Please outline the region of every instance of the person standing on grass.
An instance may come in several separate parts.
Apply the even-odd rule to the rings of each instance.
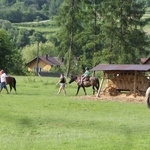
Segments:
[[[5,72],[3,71],[5,70],[1,70],[0,73],[1,84],[0,85],[0,92],[1,92],[3,88],[7,91],[7,94],[9,94],[6,84],[7,84],[6,78],[7,76]]]
[[[59,95],[63,89],[65,96],[66,94],[65,86],[66,84],[66,79],[63,73],[60,75],[60,79],[56,85],[60,84],[60,87],[58,92],[57,95]]]

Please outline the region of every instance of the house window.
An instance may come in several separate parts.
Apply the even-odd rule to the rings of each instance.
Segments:
[[[35,73],[37,71],[36,67],[34,67],[33,70]]]
[[[39,72],[43,71],[42,70],[42,68],[39,68]]]
[[[37,72],[37,68],[35,66],[33,69],[34,72]],[[39,67],[38,70],[38,72],[41,72],[42,70],[43,69]]]

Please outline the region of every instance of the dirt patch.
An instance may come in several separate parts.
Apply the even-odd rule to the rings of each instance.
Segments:
[[[103,95],[100,95],[100,97],[96,97],[96,95],[90,96],[92,95],[80,96],[75,97],[79,99],[83,99],[88,100],[86,99],[91,100],[100,100],[105,101],[103,100],[108,101],[113,101],[126,102],[141,103],[146,103],[146,100],[144,96],[137,96],[135,97],[132,95],[127,96],[126,94],[121,94],[117,96],[113,96],[105,95],[101,94]]]

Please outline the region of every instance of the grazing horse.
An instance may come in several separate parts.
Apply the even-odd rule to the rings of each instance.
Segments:
[[[98,92],[99,86],[99,79],[95,77],[90,77],[89,80],[83,80],[83,82],[81,85],[81,76],[76,76],[72,75],[70,78],[69,84],[70,84],[75,81],[77,83],[77,87],[78,86],[76,95],[78,95],[78,93],[81,87],[83,88],[85,95],[87,94],[85,88],[85,87],[89,87],[92,86],[93,92],[93,96],[95,93],[95,87]]]
[[[148,108],[150,108],[150,86],[146,91],[146,96],[145,94],[146,98]]]
[[[16,79],[14,77],[8,76],[6,78],[6,84],[9,84],[10,89],[10,93],[13,87],[16,94]]]

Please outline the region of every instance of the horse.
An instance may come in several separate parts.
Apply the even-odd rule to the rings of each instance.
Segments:
[[[13,88],[16,94],[16,79],[14,77],[8,76],[6,78],[6,86],[8,84],[10,88],[10,93],[12,89]]]
[[[146,91],[146,95],[145,95],[147,103],[148,108],[150,108],[150,86]]]
[[[93,92],[93,96],[95,93],[95,87],[98,92],[99,86],[99,79],[96,77],[89,77],[89,78],[87,81],[86,79],[82,81],[84,82],[81,84],[81,76],[71,75],[69,83],[70,84],[75,81],[76,82],[78,87],[77,90],[76,95],[78,95],[78,93],[81,87],[83,88],[85,95],[87,95],[85,88],[85,87],[89,87],[92,86]]]

